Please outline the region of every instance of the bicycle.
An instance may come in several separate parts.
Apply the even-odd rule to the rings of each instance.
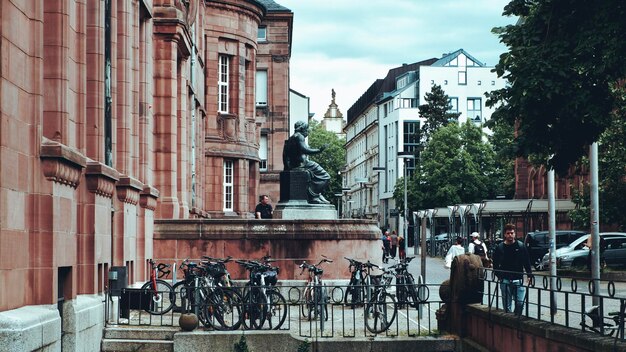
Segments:
[[[372,292],[372,286],[370,276],[371,270],[374,268],[380,269],[379,266],[368,261],[364,263],[348,257],[343,258],[349,261],[349,270],[351,273],[351,278],[344,294],[344,304],[354,307],[362,305],[370,300]]]
[[[170,284],[161,278],[169,275],[171,270],[165,270],[171,266],[163,263],[157,264],[151,259],[149,259],[150,271],[150,279],[145,283],[141,287],[142,292],[146,292],[151,298],[149,303],[145,310],[152,315],[162,315],[168,313],[173,307],[174,298],[173,295],[173,289]]]
[[[241,295],[231,287],[223,287],[219,284],[227,272],[222,263],[203,262],[199,265],[186,259],[180,266],[185,275],[184,280],[174,284],[175,303],[179,310],[187,311],[192,310],[197,314],[198,318],[203,325],[218,330],[237,330],[241,324]]]
[[[267,321],[270,329],[276,330],[280,329],[286,319],[287,311],[287,304],[285,299],[275,286],[277,282],[277,276],[280,268],[269,265],[273,261],[269,256],[265,256],[262,263],[255,261],[237,260],[235,261],[249,271],[249,280],[244,287],[243,302],[243,324],[246,329],[261,329]]]
[[[365,305],[365,322],[367,330],[373,333],[381,333],[387,330],[396,318],[397,311],[396,301],[392,294],[387,293],[388,286],[389,288],[394,277],[392,270],[384,269],[383,274],[377,275],[371,275],[374,286],[374,292],[371,300]]]
[[[323,271],[320,267],[322,263],[332,263],[333,261],[325,257],[316,264],[309,264],[305,261],[298,267],[302,269],[301,276],[304,270],[308,270],[308,279],[303,294],[304,302],[301,307],[302,316],[310,320],[316,319],[319,315],[320,326],[320,330],[324,331],[324,322],[328,320],[328,292],[326,287],[322,280]]]
[[[408,265],[414,257],[408,257],[387,268],[389,270],[395,270],[396,288],[396,295],[399,309],[403,309],[405,304],[413,308],[417,308],[419,303],[426,301],[428,296],[428,289],[426,285],[416,285],[413,275],[408,272]]]
[[[616,341],[621,335],[623,339],[625,326],[624,322],[626,317],[626,301],[622,300],[620,303],[620,311],[608,313],[608,316],[604,317],[600,315],[600,306],[595,305],[584,311],[583,321],[580,323],[583,329],[583,330],[588,329],[603,336],[612,336],[615,334]],[[590,325],[585,322],[587,317],[591,320],[592,324]]]

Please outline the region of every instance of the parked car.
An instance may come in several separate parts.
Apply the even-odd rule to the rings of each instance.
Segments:
[[[573,242],[568,246],[555,250],[557,265],[558,269],[568,269],[574,267],[583,267],[587,266],[589,250],[586,246],[587,239],[591,235],[587,234]],[[602,250],[602,262],[606,261],[605,257],[608,249],[610,246],[609,257],[611,262],[610,266],[622,266],[626,265],[626,258],[622,259],[621,252],[622,245],[626,240],[626,233],[607,232],[599,234],[603,241],[603,245],[606,249]],[[541,264],[546,268],[549,266],[549,254],[545,254]],[[626,245],[623,252],[626,257]]]
[[[567,253],[584,248],[585,245],[590,234],[586,234],[588,235],[582,236],[575,240],[567,246],[556,249],[555,254],[557,260],[563,256]],[[541,268],[545,270],[549,267],[549,254],[548,252],[543,256],[542,261]]]
[[[546,253],[548,253],[550,246],[550,238],[549,231],[535,231],[527,234],[524,241],[528,251],[531,263],[536,270],[544,270],[543,262],[543,258]],[[569,230],[556,230],[556,247],[557,249],[568,246],[572,242],[587,234],[583,231]]]
[[[626,267],[626,233],[612,233],[612,237],[614,234],[616,237],[606,240],[606,247],[602,253],[601,261],[605,266],[610,267]],[[619,238],[617,236],[621,235]]]

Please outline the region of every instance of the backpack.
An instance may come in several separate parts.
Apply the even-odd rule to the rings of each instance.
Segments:
[[[478,255],[481,257],[485,257],[486,255],[484,247],[482,242],[481,242],[478,244],[474,243],[474,254]]]

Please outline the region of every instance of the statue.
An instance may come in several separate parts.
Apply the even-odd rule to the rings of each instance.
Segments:
[[[313,204],[329,204],[330,202],[325,199],[321,193],[326,189],[330,180],[330,175],[316,162],[309,160],[307,155],[318,154],[328,147],[325,145],[318,149],[310,148],[305,139],[308,135],[309,131],[308,123],[301,121],[295,122],[295,132],[285,143],[283,153],[283,159],[285,171],[296,170],[302,170],[307,171],[309,177],[307,189],[308,197],[308,203]]]

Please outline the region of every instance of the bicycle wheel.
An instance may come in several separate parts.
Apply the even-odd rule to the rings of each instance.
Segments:
[[[174,312],[184,313],[191,310],[188,294],[189,289],[188,288],[185,281],[178,281],[173,287],[173,306]]]
[[[236,291],[225,287],[219,287],[214,290],[210,300],[211,302],[212,313],[214,317],[213,327],[217,330],[237,330],[241,324],[241,308],[242,298]]]
[[[265,298],[263,294],[259,288],[251,288],[246,294],[243,298],[243,324],[246,329],[260,329],[263,325],[265,321],[264,307],[265,305]]]
[[[150,300],[145,311],[153,315],[161,315],[165,314],[171,310],[173,306],[173,302],[174,298],[173,293],[173,289],[171,285],[165,281],[156,278],[156,288],[152,288],[152,281],[146,282],[141,288],[141,290],[149,292]]]
[[[354,306],[359,305],[363,303],[364,292],[364,288],[362,284],[357,280],[352,279],[346,289],[344,296],[344,304],[354,307]]]
[[[405,289],[407,293],[406,298],[407,304],[414,308],[417,308],[418,303],[420,302],[417,291],[415,283],[413,276],[410,273],[406,278],[405,284],[406,283]]]
[[[265,313],[266,320],[268,323],[270,329],[276,330],[280,329],[284,322],[286,318],[287,314],[287,303],[285,299],[278,291],[274,290],[268,290],[266,293],[268,300],[269,304],[270,305],[266,306]]]
[[[307,286],[304,291],[303,296],[303,302],[301,302],[301,313],[304,318],[309,319],[311,318],[313,307],[313,303],[312,291],[311,286]]]
[[[367,330],[373,333],[381,333],[387,330],[391,325],[395,319],[397,312],[395,298],[383,291],[381,291],[376,293],[371,301],[366,304],[365,313],[365,322]]]

